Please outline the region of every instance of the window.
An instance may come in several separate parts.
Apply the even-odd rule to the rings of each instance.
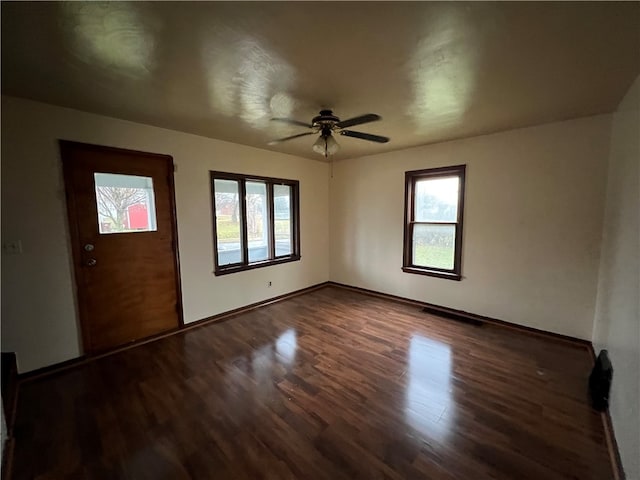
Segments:
[[[211,172],[211,179],[214,221],[214,247],[215,275],[221,275],[300,259],[299,228],[299,182],[295,181],[217,172]]]
[[[155,201],[153,187],[153,179],[149,177],[119,174],[103,173],[94,173],[94,177],[98,218],[97,219],[100,234],[124,233],[157,231]]]
[[[403,271],[457,280],[461,280],[461,256],[465,171],[465,165],[405,172],[405,221]]]

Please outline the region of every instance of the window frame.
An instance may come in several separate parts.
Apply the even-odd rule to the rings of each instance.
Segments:
[[[216,171],[210,171],[210,180],[213,232],[214,275],[217,276],[301,260],[300,249],[300,217],[299,180],[293,180],[259,176]],[[218,246],[215,191],[215,180],[229,180],[238,182],[238,194],[241,199],[238,203],[240,222],[240,234],[241,262],[227,265],[219,265],[218,258]],[[267,234],[268,238],[267,247],[269,259],[249,263],[247,218],[246,209],[246,182],[257,182],[266,184],[268,230]],[[275,256],[275,224],[274,185],[288,185],[291,189],[290,207],[292,226],[291,230],[292,244],[292,254],[284,256]]]
[[[405,188],[403,260],[402,270],[407,273],[412,273],[459,281],[463,278],[461,274],[464,206],[466,165],[451,166],[409,171],[405,172]],[[454,176],[459,178],[458,207],[456,222],[415,222],[415,185],[418,180],[442,178]],[[454,264],[453,269],[445,269],[434,267],[427,267],[413,264],[412,254],[413,250],[413,231],[416,224],[421,225],[455,225],[454,256]]]

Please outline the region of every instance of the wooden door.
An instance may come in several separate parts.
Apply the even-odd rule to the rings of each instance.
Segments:
[[[178,328],[181,324],[180,286],[179,282],[173,180],[173,162],[170,156],[138,152],[65,141],[60,141],[61,148],[81,327],[85,353],[95,353]]]

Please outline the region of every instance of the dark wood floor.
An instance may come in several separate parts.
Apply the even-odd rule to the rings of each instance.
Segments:
[[[490,325],[477,327],[431,316],[414,308],[331,286],[234,317],[223,323],[209,325],[109,356],[59,374],[24,383],[19,392],[13,479],[25,479],[343,479],[563,479],[600,480],[612,478],[600,417],[587,405],[586,382],[590,367],[589,353],[583,348]]]

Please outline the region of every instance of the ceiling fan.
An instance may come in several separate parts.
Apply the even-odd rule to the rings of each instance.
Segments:
[[[309,128],[311,131],[278,139],[269,142],[269,145],[277,144],[300,137],[315,134],[320,134],[317,140],[312,147],[314,151],[328,157],[338,152],[339,146],[332,134],[334,133],[350,137],[381,143],[385,143],[389,141],[387,137],[350,130],[345,130],[345,128],[380,120],[380,115],[370,113],[362,115],[342,121],[329,110],[321,110],[318,116],[314,117],[310,124],[296,120],[287,118],[272,118],[271,120]]]

